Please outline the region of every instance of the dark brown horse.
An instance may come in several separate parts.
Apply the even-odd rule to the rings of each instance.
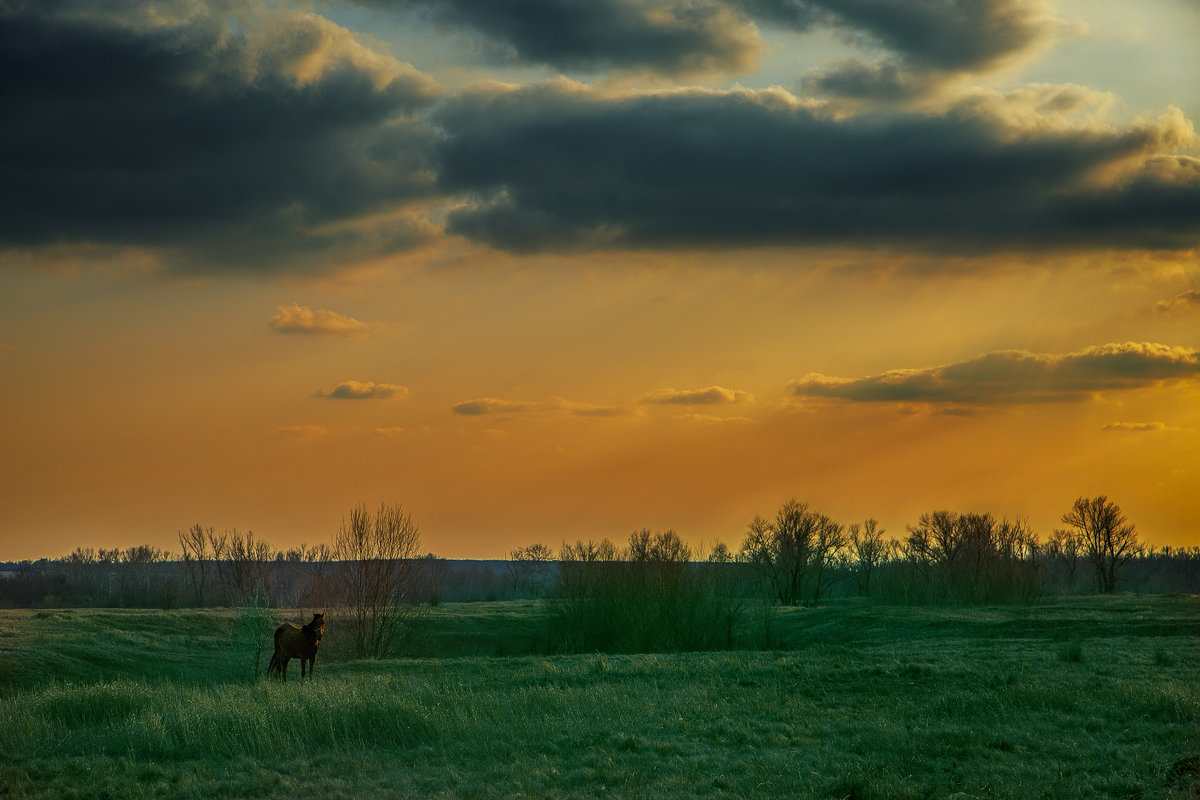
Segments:
[[[315,669],[315,663],[318,647],[323,636],[324,613],[315,613],[311,622],[303,626],[299,626],[292,623],[285,623],[278,628],[274,635],[275,649],[267,671],[277,674],[282,681],[286,681],[287,666],[291,658],[300,658],[302,678],[306,676],[305,668],[307,663],[307,675],[310,679]]]

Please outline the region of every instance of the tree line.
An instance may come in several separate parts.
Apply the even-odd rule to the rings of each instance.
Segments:
[[[845,525],[795,499],[784,502],[771,519],[757,516],[750,521],[737,552],[719,541],[703,559],[704,564],[726,565],[725,570],[691,570],[696,574],[722,575],[723,591],[766,598],[783,606],[816,606],[829,596],[859,595],[892,602],[974,604],[1029,602],[1057,593],[1112,593],[1120,588],[1152,592],[1200,592],[1200,547],[1157,549],[1140,542],[1135,526],[1109,497],[1078,498],[1060,520],[1063,524],[1042,541],[1024,520],[998,518],[989,513],[964,513],[942,510],[922,514],[900,537],[890,537],[874,518]],[[632,584],[645,579],[636,573],[647,564],[697,562],[696,558],[673,530],[654,534],[642,530],[632,536],[624,549],[606,539],[562,545],[556,563],[548,546],[540,544],[518,548],[510,553],[512,585],[535,596],[570,598],[580,595],[581,573],[609,574],[632,573]]]
[[[505,562],[449,562],[419,551],[419,527],[400,505],[357,506],[342,522],[331,543],[280,550],[252,533],[194,525],[178,534],[178,555],[149,545],[118,549],[80,547],[63,557],[0,567],[0,607],[58,606],[337,608],[350,620],[355,652],[379,655],[402,645],[423,609],[442,600],[544,599],[549,606],[546,648],[563,650],[704,649],[732,646],[734,628],[752,607],[816,606],[833,596],[858,595],[884,602],[966,604],[1027,603],[1059,593],[1133,591],[1200,592],[1200,547],[1155,549],[1144,544],[1117,504],[1103,496],[1077,499],[1048,538],[1038,538],[1025,521],[943,510],[923,514],[898,537],[889,536],[873,518],[846,525],[795,499],[784,502],[772,517],[754,516],[736,550],[719,541],[704,554],[692,548],[674,531],[635,530],[621,547],[606,539],[564,543],[557,552],[541,543],[515,548]]]

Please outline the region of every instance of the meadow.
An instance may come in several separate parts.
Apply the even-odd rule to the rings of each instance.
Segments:
[[[301,683],[295,662],[286,685],[260,678],[272,627],[281,619],[301,620],[306,612],[254,608],[159,611],[77,609],[0,612],[0,797],[29,798],[673,797],[954,798],[1129,798],[1175,800],[1200,797],[1200,597],[1122,595],[1064,598],[1036,606],[953,609],[880,605],[854,598],[817,608],[748,609],[742,649],[700,653],[551,655],[543,636],[545,601],[443,604],[433,608],[405,658],[354,661],[339,640],[336,610],[330,609],[315,680]]]

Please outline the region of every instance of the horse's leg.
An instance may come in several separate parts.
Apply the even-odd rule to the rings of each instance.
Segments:
[[[281,681],[286,682],[287,669],[290,659],[287,655],[283,655],[280,660],[281,670]]]

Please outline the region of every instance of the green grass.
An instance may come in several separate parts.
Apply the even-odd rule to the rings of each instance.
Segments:
[[[779,609],[771,627],[781,650],[708,653],[550,656],[538,653],[541,605],[529,602],[438,606],[429,618],[415,658],[354,662],[339,649],[335,613],[331,610],[315,681],[282,685],[253,678],[251,632],[262,624],[244,611],[76,611],[0,612],[0,797],[454,797],[685,797],[950,798],[1127,798],[1182,800],[1200,793],[1200,600],[1200,597],[1083,598],[1029,609],[908,609],[848,601],[815,610]],[[1083,658],[1063,658],[1062,651],[1077,642]]]

